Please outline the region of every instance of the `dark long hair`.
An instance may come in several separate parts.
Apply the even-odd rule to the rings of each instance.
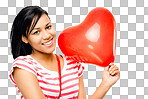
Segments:
[[[34,28],[38,21],[41,16],[41,15],[46,14],[48,17],[48,13],[44,10],[38,6],[28,6],[24,8],[18,13],[19,14],[15,17],[11,30],[10,38],[11,44],[11,51],[14,59],[18,57],[18,56],[22,56],[31,54],[32,52],[32,48],[30,44],[28,42],[27,44],[22,41],[22,36],[25,36],[27,39],[29,34],[30,35],[31,32]]]

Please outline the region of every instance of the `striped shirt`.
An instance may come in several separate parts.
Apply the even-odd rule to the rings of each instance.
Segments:
[[[17,92],[20,94],[21,98],[22,99],[24,99],[23,95],[22,95],[17,86],[14,79],[13,80],[12,72],[14,71],[14,67],[17,67],[28,71],[32,73],[37,77],[39,84],[39,85],[43,92],[46,98],[47,99],[58,99],[58,98],[60,91],[59,76],[58,72],[54,71],[51,71],[47,69],[40,64],[29,55],[25,55],[27,56],[20,56],[13,61],[12,67],[9,73],[10,80],[11,80],[14,85],[17,89]],[[61,71],[61,95],[60,99],[77,99],[78,95],[79,85],[79,78],[82,74],[83,75],[84,66],[80,63],[72,61],[71,59],[65,56],[63,56],[64,60],[64,66],[62,70]]]

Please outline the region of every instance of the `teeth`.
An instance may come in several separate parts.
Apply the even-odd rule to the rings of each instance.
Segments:
[[[51,42],[52,44],[52,41],[48,41],[50,42],[44,44],[49,45]]]
[[[49,42],[42,44],[48,46],[52,45],[52,41],[54,40],[50,40]]]

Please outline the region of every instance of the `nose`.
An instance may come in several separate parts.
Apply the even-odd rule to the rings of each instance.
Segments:
[[[43,39],[47,40],[52,36],[50,32],[49,34],[46,30],[43,30],[42,35]]]

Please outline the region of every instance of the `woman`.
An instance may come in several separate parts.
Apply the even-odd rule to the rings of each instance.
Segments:
[[[30,99],[66,99],[86,99],[86,95],[84,86],[83,77],[83,72],[84,68],[82,64],[78,62],[75,62],[69,58],[65,56],[53,54],[54,49],[55,51],[56,37],[56,32],[51,22],[47,12],[41,8],[37,6],[29,6],[24,8],[19,12],[14,21],[13,24],[11,32],[11,46],[13,58],[15,59],[12,65],[12,68],[10,72],[9,77],[17,89],[18,87],[18,93],[22,94],[21,95],[21,98]],[[102,99],[110,88],[119,78],[119,72],[118,67],[113,64],[111,64],[111,65],[105,68],[102,74],[102,81],[99,87],[98,88],[90,98],[91,99]]]

